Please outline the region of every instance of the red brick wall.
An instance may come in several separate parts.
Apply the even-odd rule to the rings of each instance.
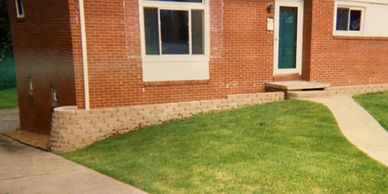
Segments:
[[[359,38],[355,37],[347,38],[333,36],[334,0],[329,0],[325,1],[319,0],[313,0],[312,32],[310,71],[310,79],[320,81],[331,83],[333,85],[350,85],[363,84],[388,83],[388,39],[376,38]]]
[[[310,80],[310,63],[311,57],[310,59],[311,53],[311,38],[312,14],[312,0],[304,0],[304,14],[303,21],[304,19],[303,28],[303,41],[302,62],[302,79],[305,80]]]
[[[90,94],[91,108],[113,107],[140,104],[161,103],[224,98],[227,94],[264,92],[264,81],[273,80],[273,32],[266,31],[266,18],[274,14],[267,14],[267,6],[275,0],[211,0],[210,10],[211,14],[211,38],[210,77],[209,81],[188,81],[144,83],[142,77],[138,0],[85,0],[86,28],[88,45]],[[46,134],[50,131],[51,107],[50,84],[57,85],[59,106],[76,105],[80,108],[84,108],[83,72],[79,20],[78,0],[48,2],[44,0],[25,1],[26,19],[16,21],[14,1],[8,0],[9,6],[17,68],[18,89],[22,129]],[[388,39],[332,37],[334,1],[305,0],[303,67],[303,79],[327,82],[336,85],[379,83],[388,83]],[[30,100],[27,93],[27,76],[32,76],[34,87],[34,97]]]
[[[224,98],[227,94],[264,92],[264,82],[272,79],[273,49],[273,32],[266,32],[266,18],[273,15],[266,12],[267,4],[275,2],[271,0],[260,1],[254,0],[237,1],[233,0],[212,0],[210,8],[211,14],[211,47],[210,70],[210,81],[192,82],[143,83],[142,75],[139,20],[138,15],[138,0],[85,0],[86,28],[87,33],[89,66],[90,100],[92,108],[103,107],[111,107],[138,104],[160,103]],[[75,56],[75,67],[77,102],[78,107],[83,107],[82,64]],[[78,18],[77,1],[70,0],[70,12],[74,18]],[[79,33],[77,20],[72,19],[72,33]],[[73,39],[73,44],[79,43],[79,40]],[[74,53],[80,53],[80,47],[73,46],[79,50]]]
[[[16,14],[14,0],[8,0],[8,5],[12,32],[17,74],[17,83],[21,124],[21,129],[44,134],[49,134],[51,127],[51,94],[50,85],[55,85],[57,89],[58,106],[75,105],[75,89],[73,68],[72,61],[72,44],[71,40],[69,16],[67,1],[48,1],[42,0],[24,1],[25,18],[21,20],[16,20]],[[33,82],[34,92],[33,98],[28,98],[28,76],[31,76]]]

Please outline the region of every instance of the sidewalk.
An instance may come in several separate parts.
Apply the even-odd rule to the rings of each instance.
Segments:
[[[92,194],[112,194],[116,193],[125,194],[139,194],[144,192],[114,179],[82,166],[50,153],[46,152],[23,145],[0,135],[0,193],[19,194],[48,194],[52,193],[59,194],[70,194],[74,193],[81,194],[91,193]]]
[[[0,132],[8,130],[14,130],[18,128],[19,128],[19,116],[18,109],[16,108],[0,108]]]
[[[371,157],[383,164],[388,166],[388,133],[371,115],[350,97],[344,96],[331,96],[333,97],[312,98],[306,99],[308,100],[321,103],[325,105],[330,109],[337,121],[341,130],[344,135],[348,140],[362,151]]]

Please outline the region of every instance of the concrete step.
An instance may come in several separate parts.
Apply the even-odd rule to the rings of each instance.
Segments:
[[[270,82],[266,82],[265,85],[266,88],[274,90],[293,91],[312,90],[323,90],[331,86],[330,85],[330,84],[318,82],[310,81],[303,81],[300,80],[296,81],[288,81]]]

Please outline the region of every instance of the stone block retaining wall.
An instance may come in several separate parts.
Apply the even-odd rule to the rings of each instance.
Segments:
[[[333,87],[329,88],[328,91],[332,95],[342,95],[353,96],[361,94],[379,92],[388,91],[388,84],[374,84],[372,85],[359,85],[349,86]]]
[[[363,85],[345,86],[341,86],[331,87],[326,90],[320,91],[293,91],[288,93],[288,98],[292,98],[301,99],[306,98],[321,97],[325,97],[337,95],[355,96],[356,95],[368,93],[379,92],[388,91],[388,84],[375,84],[371,85]]]
[[[284,100],[284,92],[271,92],[269,93],[260,93],[248,94],[228,95],[226,99],[197,101],[173,103],[145,105],[114,108],[94,109],[88,111],[84,110],[80,110],[75,107],[59,107],[54,110],[52,121],[52,129],[50,143],[52,151],[69,151],[86,146],[94,142],[108,137],[114,135],[136,130],[148,126],[160,124],[167,121],[189,117],[197,114],[230,109],[244,106]]]

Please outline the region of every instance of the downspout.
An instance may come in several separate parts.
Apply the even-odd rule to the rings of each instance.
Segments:
[[[86,36],[85,24],[84,5],[84,0],[79,0],[79,10],[80,24],[81,40],[82,54],[83,74],[84,96],[85,110],[89,110],[90,108],[89,95],[89,84],[88,65],[87,45]]]

